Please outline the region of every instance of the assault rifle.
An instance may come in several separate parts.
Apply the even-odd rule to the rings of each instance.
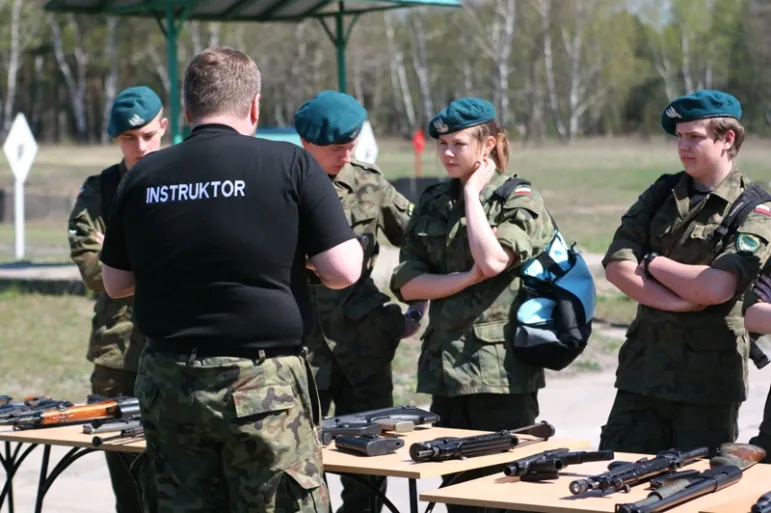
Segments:
[[[615,513],[658,513],[710,493],[714,493],[734,484],[742,478],[742,472],[762,460],[766,454],[764,450],[758,447],[747,444],[731,443],[726,443],[721,445],[716,456],[710,460],[710,469],[700,472],[695,475],[682,476],[677,473],[650,482],[654,490],[646,498],[635,503],[625,504],[616,504]]]
[[[0,420],[16,418],[24,413],[36,411],[41,411],[49,409],[59,409],[73,406],[73,403],[63,400],[59,400],[53,399],[47,396],[32,396],[26,397],[21,401],[13,401],[11,397],[7,396],[0,396]]]
[[[410,405],[406,405],[362,412],[323,419],[321,425],[321,437],[323,445],[329,445],[334,438],[343,435],[347,436],[378,435],[385,431],[406,432],[414,430],[415,426],[422,424],[433,424],[440,420],[439,416],[431,412]]]
[[[612,462],[608,467],[609,471],[589,478],[572,481],[569,485],[570,492],[575,495],[591,490],[614,491],[623,491],[628,492],[632,486],[646,480],[672,472],[702,457],[708,457],[710,451],[706,446],[688,451],[682,451],[674,449],[660,452],[653,459],[643,458],[635,462]]]
[[[543,421],[536,424],[513,430],[506,430],[494,433],[464,437],[445,437],[423,442],[417,442],[412,444],[409,451],[412,459],[417,462],[436,461],[443,461],[453,459],[460,459],[509,451],[514,447],[547,440],[555,434],[555,427]],[[523,434],[534,436],[536,440],[522,440],[517,436]]]
[[[10,425],[17,429],[40,428],[84,423],[104,419],[119,419],[139,415],[139,403],[137,398],[123,396],[118,398],[96,402],[90,404],[73,406],[61,408],[48,408],[40,410],[23,411],[10,418],[0,419],[0,425]]]
[[[771,513],[771,491],[761,496],[757,501],[751,508],[751,513]]]
[[[95,436],[92,440],[92,445],[97,448],[105,442],[121,439],[129,439],[134,438],[139,439],[144,438],[144,430],[141,425],[137,427],[122,429],[119,434],[106,437]]]
[[[519,459],[505,465],[503,471],[506,476],[515,476],[520,477],[520,481],[531,482],[557,479],[559,471],[569,465],[591,462],[613,460],[614,452],[610,450],[590,451],[580,451],[572,452],[567,448],[560,448],[542,452],[537,454]]]

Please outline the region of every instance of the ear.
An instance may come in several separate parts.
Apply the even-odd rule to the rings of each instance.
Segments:
[[[250,108],[249,119],[251,124],[256,125],[258,124],[259,114],[259,108],[260,94],[257,94],[252,103]]]
[[[484,145],[485,153],[488,153],[495,149],[496,145],[496,138],[492,136],[488,136],[485,141]]]
[[[728,130],[725,134],[723,138],[723,143],[725,151],[726,150],[730,149],[733,145],[735,141],[736,135],[734,131],[732,130]]]
[[[187,107],[184,107],[184,115],[185,119],[188,124],[192,124],[192,117]]]
[[[301,142],[302,145],[305,150],[309,150],[310,148],[310,144],[309,142],[302,138],[300,138]]]
[[[164,117],[165,118],[161,118],[160,123],[160,131],[162,137],[166,132],[168,124],[168,119]]]

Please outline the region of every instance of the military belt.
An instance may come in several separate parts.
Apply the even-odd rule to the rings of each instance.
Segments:
[[[146,343],[146,349],[153,352],[165,353],[185,356],[205,358],[210,357],[234,357],[252,359],[272,358],[284,356],[300,356],[306,352],[305,347],[298,342],[296,345],[286,346],[261,347],[252,345],[234,345],[229,348],[227,344],[198,346],[194,344],[187,344],[183,342],[174,342],[163,340],[148,339]]]

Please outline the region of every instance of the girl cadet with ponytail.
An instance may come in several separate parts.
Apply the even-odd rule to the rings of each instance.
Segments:
[[[522,427],[533,423],[539,414],[537,391],[545,386],[544,371],[514,358],[511,349],[515,330],[520,284],[519,265],[542,253],[554,236],[554,229],[541,197],[531,185],[508,173],[509,144],[505,132],[495,121],[495,109],[488,101],[476,98],[463,98],[452,102],[430,121],[429,134],[437,143],[438,155],[450,179],[427,188],[420,197],[407,227],[399,264],[392,275],[390,287],[401,301],[430,300],[429,323],[423,335],[418,367],[418,392],[432,395],[431,410],[441,417],[439,425],[453,428],[492,431]],[[493,469],[486,472],[465,472],[462,481],[499,470]],[[475,510],[448,505],[449,513]]]

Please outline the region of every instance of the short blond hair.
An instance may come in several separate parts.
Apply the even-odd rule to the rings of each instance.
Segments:
[[[745,129],[736,118],[726,117],[718,117],[709,119],[708,128],[712,133],[714,141],[722,139],[729,130],[733,131],[735,135],[733,146],[728,150],[729,158],[735,158],[741,147],[745,137]]]
[[[261,76],[255,62],[248,55],[225,46],[205,50],[195,55],[188,64],[184,77],[183,96],[185,105],[193,119],[222,114],[230,114],[243,117],[247,116],[254,100],[261,90]]]

